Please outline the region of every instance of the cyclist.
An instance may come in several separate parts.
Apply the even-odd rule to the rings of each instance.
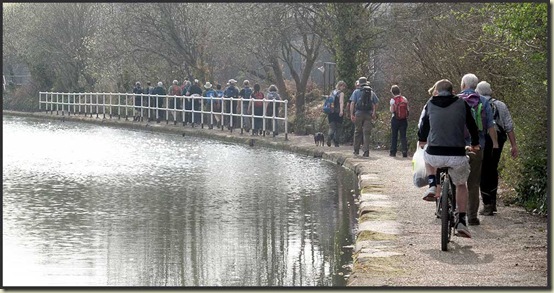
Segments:
[[[426,165],[427,174],[431,174],[428,179],[429,188],[422,199],[434,202],[439,195],[437,191],[436,172],[438,168],[448,167],[450,176],[456,187],[456,197],[458,217],[456,225],[456,235],[468,238],[472,237],[467,227],[466,214],[468,193],[467,182],[470,170],[464,137],[464,125],[468,129],[471,136],[471,142],[470,151],[476,151],[480,150],[478,131],[477,126],[472,116],[470,107],[465,101],[452,94],[453,86],[449,80],[443,79],[435,83],[433,96],[427,102],[422,113],[418,133],[419,147],[423,148],[426,143],[428,148],[424,154]]]

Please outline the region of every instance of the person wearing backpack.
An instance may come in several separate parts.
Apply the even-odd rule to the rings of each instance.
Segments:
[[[407,120],[409,113],[408,100],[403,96],[401,94],[400,88],[396,85],[391,86],[391,92],[393,96],[390,101],[390,112],[392,113],[391,124],[391,141],[390,156],[394,157],[396,156],[397,148],[398,133],[400,132],[400,138],[402,150],[402,155],[405,159],[407,156],[407,140],[406,136],[407,124]]]
[[[205,108],[207,112],[209,112],[213,110],[215,113],[215,109],[212,108],[212,104],[215,100],[213,99],[218,96],[217,95],[216,91],[212,87],[212,85],[209,81],[204,84],[205,91],[203,93],[203,97],[205,97],[204,102],[204,108]],[[204,121],[210,121],[211,123],[211,119],[208,117],[209,118]],[[217,118],[216,121],[217,123]]]
[[[133,120],[134,121],[140,121],[142,114],[141,116],[142,110],[141,111],[142,101],[142,96],[143,90],[139,81],[136,81],[134,89],[133,87],[134,99],[134,103],[136,107],[135,110],[135,114]]]
[[[236,87],[235,85],[237,81],[233,79],[228,80],[228,86],[225,90],[224,93],[224,97],[227,98],[237,98],[239,95],[239,91]],[[233,101],[229,100],[225,101],[224,105],[225,109],[224,108],[226,114],[234,113],[237,106],[237,101]],[[230,122],[232,121],[234,128],[235,126],[236,129],[238,120],[234,117],[228,115],[224,117],[225,126],[226,124],[230,130],[231,126]]]
[[[372,127],[372,122],[371,120],[376,118],[376,109],[379,100],[375,93],[367,83],[367,77],[360,77],[358,80],[360,88],[355,90],[350,97],[350,111],[351,119],[355,126],[354,135],[354,155],[359,155],[359,151],[363,141],[363,157],[369,157],[369,143]]]
[[[194,115],[194,123],[196,124],[200,124],[201,122],[201,113],[200,113],[202,106],[202,99],[196,98],[191,98],[191,100],[192,106],[195,112]],[[198,79],[194,79],[194,83],[190,86],[187,92],[186,96],[190,96],[201,97],[203,93]]]
[[[155,98],[151,96],[149,96],[153,94],[154,88],[155,87],[151,86],[151,82],[147,80],[147,85],[143,90],[144,95],[145,93],[144,100],[145,100],[144,105],[148,107],[147,111],[148,115],[148,121],[153,121],[155,116]]]
[[[268,89],[267,98],[265,99],[269,100],[267,103],[265,116],[270,118],[266,118],[266,135],[269,131],[273,131],[273,136],[278,135],[279,129],[278,124],[274,117],[278,117],[279,113],[279,108],[281,103],[277,103],[272,101],[282,100],[278,92],[277,86],[271,84]]]
[[[222,105],[223,103],[222,99],[224,95],[221,84],[218,83],[216,86],[216,90],[215,91],[217,99],[212,99],[213,107],[213,111],[219,114],[215,114],[215,118],[217,123],[217,128],[221,127],[222,115],[220,114],[222,110]]]
[[[476,92],[487,99],[491,105],[498,143],[498,149],[492,149],[492,139],[488,133],[485,137],[486,140],[482,164],[480,185],[483,208],[478,214],[492,217],[497,210],[496,204],[498,181],[498,165],[503,147],[505,142],[509,139],[511,146],[511,155],[514,159],[518,157],[518,152],[514,129],[514,124],[507,106],[502,102],[491,97],[492,92],[490,84],[486,81],[482,81],[477,84]]]
[[[328,120],[329,126],[327,144],[330,148],[331,142],[333,139],[335,147],[339,147],[339,141],[341,126],[343,122],[344,110],[344,91],[346,88],[346,83],[343,81],[339,81],[334,89],[330,95],[333,99],[330,113],[328,113]]]
[[[172,116],[172,117],[176,117],[178,112],[171,109],[179,109],[180,107],[180,101],[178,98],[170,97],[169,100],[169,109],[171,110],[169,114],[173,115]],[[181,92],[181,88],[178,84],[178,80],[173,80],[172,85],[169,87],[167,91],[169,96],[180,96],[182,91]]]
[[[249,85],[249,81],[248,80],[244,80],[243,84],[244,88],[241,89],[239,93],[239,97],[241,97],[243,101],[238,101],[238,103],[236,111],[237,113],[241,113],[243,115],[247,113],[249,109],[249,106],[252,93],[252,90]],[[250,117],[243,116],[242,119],[243,124],[243,128],[248,132],[250,129]]]
[[[467,182],[469,195],[468,196],[467,216],[469,225],[479,225],[480,221],[478,217],[480,185],[481,177],[481,171],[483,156],[483,149],[487,147],[486,142],[485,135],[488,131],[492,141],[492,149],[498,149],[497,134],[494,125],[492,111],[489,103],[487,99],[479,95],[475,90],[478,83],[478,79],[476,75],[469,73],[462,77],[461,87],[462,91],[458,96],[465,101],[470,107],[471,113],[478,127],[479,138],[479,142],[482,147],[480,150],[468,153],[470,166],[470,174]],[[470,146],[470,139],[466,128],[466,145]]]
[[[185,97],[183,97],[182,105],[182,109],[189,111],[192,110],[192,102],[190,98],[191,97],[187,98],[187,93],[191,85],[191,83],[188,78],[187,79],[186,77],[181,86],[181,95]],[[192,113],[190,112],[184,112],[185,117],[184,121],[187,123],[191,123],[192,121]]]
[[[160,121],[165,119],[166,115],[165,110],[160,110],[164,107],[164,103],[165,97],[160,97],[158,96],[157,99],[156,104],[154,105],[156,108],[156,114],[157,112],[156,119],[157,123],[160,123]],[[152,93],[153,95],[166,95],[166,91],[164,87],[163,86],[163,82],[159,81],[157,85],[158,86],[154,88]]]
[[[255,116],[263,116],[263,106],[265,97],[263,92],[261,92],[261,88],[259,84],[255,83],[254,86],[254,91],[252,94],[252,98],[249,103],[247,112],[250,116],[252,113],[252,106],[253,106]],[[253,130],[253,135],[259,135],[263,128],[263,118],[258,118],[254,117],[254,124],[252,128]]]

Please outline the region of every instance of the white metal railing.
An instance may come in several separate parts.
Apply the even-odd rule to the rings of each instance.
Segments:
[[[207,124],[211,130],[216,125],[223,130],[226,125],[231,132],[236,128],[240,128],[242,135],[247,117],[250,123],[250,127],[254,132],[254,122],[258,119],[262,119],[262,133],[264,137],[268,131],[268,124],[270,124],[271,131],[274,137],[278,133],[279,121],[283,121],[285,140],[288,140],[288,101],[267,99],[259,100],[252,100],[250,113],[237,113],[232,101],[239,103],[241,110],[245,108],[250,100],[239,98],[211,97],[203,97],[196,95],[189,96],[157,95],[146,94],[136,95],[132,93],[75,93],[39,92],[39,110],[64,115],[83,115],[93,117],[94,113],[98,119],[101,114],[105,119],[108,114],[110,119],[117,114],[119,120],[123,115],[126,121],[130,116],[134,117],[133,121],[142,121],[146,118],[150,121],[160,123],[163,118],[169,124],[169,114],[172,114],[173,121],[176,126],[178,116],[182,117],[183,126],[190,122],[193,128],[196,124],[200,124],[202,128]],[[255,101],[263,103],[263,115],[255,115],[254,110]],[[214,103],[209,101],[219,101],[221,106],[219,111],[214,111]],[[285,117],[279,117],[277,107],[283,103],[282,111]],[[139,95],[140,99],[140,105],[135,105],[135,99]],[[195,107],[195,101],[200,101],[200,107]],[[271,115],[267,115],[268,109],[272,109]],[[180,109],[176,106],[180,100]],[[185,108],[185,104],[192,105]]]

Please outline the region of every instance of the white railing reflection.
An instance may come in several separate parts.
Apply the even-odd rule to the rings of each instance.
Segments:
[[[171,120],[175,125],[181,121],[185,127],[189,123],[194,127],[199,124],[203,129],[206,124],[210,129],[217,128],[232,130],[240,128],[241,134],[246,130],[259,130],[264,137],[270,130],[273,136],[279,133],[280,123],[284,126],[285,139],[288,139],[288,101],[267,99],[250,101],[242,98],[204,97],[196,95],[188,96],[156,95],[146,94],[138,95],[130,93],[75,93],[39,92],[39,110],[62,115],[82,115],[99,118],[111,119],[115,116],[119,119],[123,118],[128,121],[131,116],[134,121],[155,121],[159,123],[165,120],[167,125]],[[255,102],[263,103],[261,115],[255,113]],[[237,112],[236,102],[241,107]],[[240,110],[249,109],[246,113]],[[218,103],[219,107],[213,107]]]

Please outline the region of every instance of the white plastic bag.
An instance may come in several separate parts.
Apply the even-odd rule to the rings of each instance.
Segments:
[[[413,182],[416,187],[425,187],[428,183],[428,178],[426,172],[424,157],[424,152],[427,146],[426,144],[423,149],[419,147],[419,143],[418,142],[416,152],[414,153],[412,162],[413,166]]]

